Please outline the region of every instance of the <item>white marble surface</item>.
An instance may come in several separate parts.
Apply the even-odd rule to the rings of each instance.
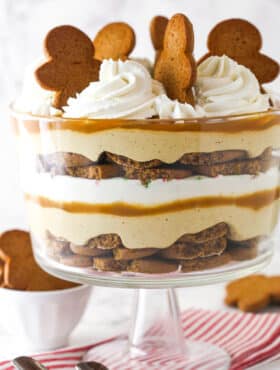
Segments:
[[[265,52],[275,58],[279,59],[280,45],[278,40],[279,30],[280,0],[237,0],[233,1],[215,0],[102,0],[0,0],[0,87],[0,110],[1,114],[0,137],[0,166],[1,170],[0,195],[0,229],[26,226],[22,198],[19,188],[17,161],[12,134],[8,121],[7,105],[17,94],[21,85],[23,72],[26,66],[36,58],[41,56],[41,42],[46,32],[55,25],[70,23],[81,28],[93,37],[98,29],[108,21],[121,20],[128,22],[135,28],[137,35],[137,46],[133,55],[152,57],[152,48],[149,40],[148,29],[149,20],[156,14],[170,15],[177,12],[185,12],[193,21],[196,32],[196,56],[202,55],[206,49],[205,44],[208,31],[219,20],[232,17],[241,17],[249,19],[257,25],[263,34]],[[71,337],[71,345],[91,342],[114,334],[126,328],[128,324],[132,291],[114,289],[96,288],[94,292],[89,306],[83,318]],[[191,306],[209,308],[222,308],[223,285],[207,287],[180,289],[179,294],[182,309]],[[0,359],[21,353],[20,348],[15,345],[15,339],[0,328]],[[269,271],[279,272],[279,253]],[[265,365],[258,368],[264,370],[280,368],[280,363],[271,366]],[[273,89],[280,89],[279,79],[273,85]]]

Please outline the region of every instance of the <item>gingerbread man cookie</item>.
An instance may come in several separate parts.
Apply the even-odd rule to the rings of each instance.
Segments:
[[[45,53],[48,59],[47,62],[42,65],[36,70],[35,75],[40,85],[47,90],[55,91],[55,95],[53,105],[56,108],[61,108],[66,104],[69,97],[73,97],[78,93],[88,86],[90,82],[97,81],[99,74],[100,62],[94,58],[94,47],[88,36],[78,29],[71,26],[66,25],[53,28],[47,35],[45,41]]]
[[[163,43],[164,37],[169,19],[163,16],[155,16],[152,20],[150,24],[150,34],[153,46],[156,52],[157,55],[159,51],[163,49]]]
[[[160,52],[155,64],[154,71],[154,78],[162,82],[166,90],[168,96],[172,99],[176,99],[182,103],[186,102],[194,105],[194,98],[192,88],[196,78],[196,64],[192,54],[194,47],[194,36],[192,24],[184,14],[175,14],[169,21],[164,35],[163,48]]]
[[[277,62],[260,52],[262,45],[262,38],[260,32],[254,25],[247,21],[240,19],[229,19],[219,23],[213,28],[208,37],[208,46],[209,52],[198,62],[200,63],[208,57],[214,55],[219,56],[226,55],[234,60],[250,69],[255,75],[261,84],[273,81],[279,75],[279,65]]]
[[[229,283],[226,289],[226,293],[225,304],[232,306],[236,306],[240,309],[246,312],[254,312],[262,309],[266,307],[272,303],[280,303],[280,276],[267,277],[264,275],[252,275]]]
[[[93,42],[95,50],[95,58],[101,61],[104,59],[122,60],[126,60],[134,48],[135,44],[135,35],[134,31],[128,24],[120,22],[111,23],[102,28],[97,34]]]
[[[0,261],[3,268],[3,277],[0,285],[5,288],[20,290],[37,291],[64,289],[75,286],[76,284],[64,281],[49,275],[38,266],[34,258],[32,250],[30,236],[28,232],[20,230],[10,230],[0,234]]]

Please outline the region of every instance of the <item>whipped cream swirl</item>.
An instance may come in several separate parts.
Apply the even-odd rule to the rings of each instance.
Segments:
[[[237,114],[242,114],[265,111],[269,109],[269,96],[260,92],[260,85],[254,74],[250,70],[244,66],[240,65],[226,56],[219,57],[213,56],[208,58],[199,65],[197,73],[197,81],[196,85],[198,104],[202,107],[205,112],[206,116],[219,116]]]
[[[26,70],[24,78],[22,91],[19,97],[15,102],[14,107],[17,111],[26,113],[30,113],[36,115],[42,115],[46,116],[53,115],[57,115],[61,113],[61,111],[56,109],[52,106],[54,94],[56,94],[52,91],[46,90],[41,87],[36,80],[34,72],[38,66],[43,61],[37,61],[29,66]]]
[[[153,80],[147,68],[138,62],[130,60],[124,62],[121,61],[103,60],[100,71],[99,81],[90,83],[90,85],[74,98],[69,98],[67,104],[64,108],[64,117],[70,117],[75,118],[82,117],[111,119],[109,118],[138,119],[150,118],[154,116],[165,119],[180,119],[198,117],[202,115],[202,110],[194,109],[190,104],[184,104],[171,100],[166,96],[164,88],[160,82]]]
[[[171,100],[165,94],[157,97],[155,101],[156,108],[158,115],[161,119],[175,119],[196,118],[201,117],[205,115],[204,111],[201,107],[197,106],[195,108],[191,105],[186,103],[181,103],[177,100]]]
[[[69,117],[76,118],[81,117],[110,119],[111,118],[119,118],[142,119],[151,117],[157,115],[154,102],[157,95],[164,93],[164,89],[160,83],[153,80],[145,67],[139,63],[132,61],[123,61],[104,60],[100,68],[99,81],[90,83],[88,87],[78,94],[76,98],[69,98],[66,106],[63,108],[65,117]]]

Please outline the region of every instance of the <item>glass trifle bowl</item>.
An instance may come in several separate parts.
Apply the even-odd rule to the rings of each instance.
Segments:
[[[143,120],[116,120],[74,119],[28,115],[13,111],[12,115],[18,141],[22,184],[25,197],[35,256],[41,265],[50,272],[79,281],[90,281],[95,278],[95,284],[106,284],[107,279],[117,285],[120,277],[132,287],[138,280],[149,286],[152,277],[160,274],[159,285],[176,281],[177,286],[219,280],[219,276],[234,277],[240,275],[240,271],[250,271],[268,261],[272,255],[273,233],[278,218],[280,125],[280,110],[273,109],[268,112],[235,116],[178,120],[147,119]]]
[[[165,362],[161,369],[171,369],[175,362],[181,370],[192,368],[193,364],[203,367],[206,361],[211,369],[224,370],[229,368],[231,360],[229,354],[218,346],[203,342],[185,340],[175,288],[222,282],[258,271],[270,261],[273,251],[274,230],[278,219],[279,186],[280,110],[274,109],[267,112],[235,116],[178,120],[147,119],[143,120],[114,120],[76,119],[37,116],[11,112],[18,142],[22,186],[24,191],[35,258],[42,268],[52,274],[68,280],[95,285],[136,289],[131,328],[127,339],[120,337],[94,348],[84,356],[83,361],[99,361],[112,368],[111,353],[118,364],[112,369],[142,368],[145,363],[153,363],[156,369],[160,358]]]

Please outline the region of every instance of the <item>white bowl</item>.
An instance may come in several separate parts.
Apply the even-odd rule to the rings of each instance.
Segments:
[[[1,307],[0,326],[4,327],[8,332],[15,336],[19,342],[22,349],[36,352],[38,351],[49,350],[67,346],[68,340],[70,334],[78,323],[86,308],[90,295],[92,287],[84,285],[68,289],[52,291],[32,292],[20,291],[0,288],[0,297]]]

